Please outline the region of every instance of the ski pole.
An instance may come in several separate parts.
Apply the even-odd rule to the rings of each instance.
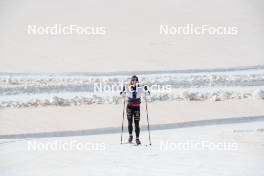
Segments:
[[[147,98],[146,93],[145,94],[146,107],[146,111],[147,119],[148,127],[149,141],[149,145],[151,145],[151,141],[150,132],[149,120],[148,113]],[[145,89],[146,91],[146,86]]]
[[[123,111],[122,122],[121,135],[121,143],[122,145],[123,133],[123,126],[124,122],[125,110],[125,97],[123,94]],[[123,87],[123,92],[121,92],[124,93],[125,89],[125,87]],[[121,93],[120,93],[120,94],[121,94]]]

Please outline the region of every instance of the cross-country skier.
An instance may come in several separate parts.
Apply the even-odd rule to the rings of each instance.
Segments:
[[[119,94],[126,95],[128,99],[127,102],[127,106],[126,110],[128,123],[128,127],[129,137],[128,142],[131,143],[132,143],[133,137],[133,133],[132,135],[133,129],[133,121],[135,126],[136,139],[136,143],[137,145],[141,144],[139,137],[140,133],[140,128],[139,124],[140,118],[140,111],[141,97],[146,93],[151,93],[147,90],[147,86],[142,87],[139,85],[139,81],[137,76],[136,75],[132,76],[132,77],[127,89],[124,88],[122,92]]]

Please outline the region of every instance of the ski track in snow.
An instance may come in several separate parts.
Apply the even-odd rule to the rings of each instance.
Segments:
[[[59,106],[65,106],[89,104],[117,104],[122,102],[122,98],[119,94],[122,86],[121,82],[127,82],[133,73],[119,72],[107,74],[105,73],[100,74],[90,73],[4,73],[0,73],[0,108],[17,108],[37,106],[48,106],[52,105]],[[264,67],[252,67],[254,68],[204,70],[198,71],[164,71],[134,72],[139,73],[140,81],[145,85],[159,85],[162,91],[157,91],[157,88],[153,89],[147,100],[151,102],[156,101],[202,101],[206,100],[221,101],[231,99],[242,99],[247,98],[264,99]],[[115,90],[111,92],[99,91],[94,91],[96,85],[98,90],[100,84],[106,88],[112,87]],[[165,85],[170,85],[172,90],[168,91],[165,90]]]

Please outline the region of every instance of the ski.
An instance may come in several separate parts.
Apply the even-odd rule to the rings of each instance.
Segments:
[[[145,146],[146,147],[151,145],[145,144],[137,144],[134,142],[125,142],[121,144],[129,145],[130,144],[132,146]]]

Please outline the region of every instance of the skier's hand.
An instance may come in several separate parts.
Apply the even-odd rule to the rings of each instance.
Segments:
[[[120,92],[120,96],[121,95],[125,93],[125,86],[123,86],[123,90]]]
[[[150,91],[148,90],[148,86],[146,84],[144,87],[145,92],[149,94],[147,95],[150,95]]]
[[[144,87],[145,92],[146,91],[148,90],[148,86],[146,84]]]

